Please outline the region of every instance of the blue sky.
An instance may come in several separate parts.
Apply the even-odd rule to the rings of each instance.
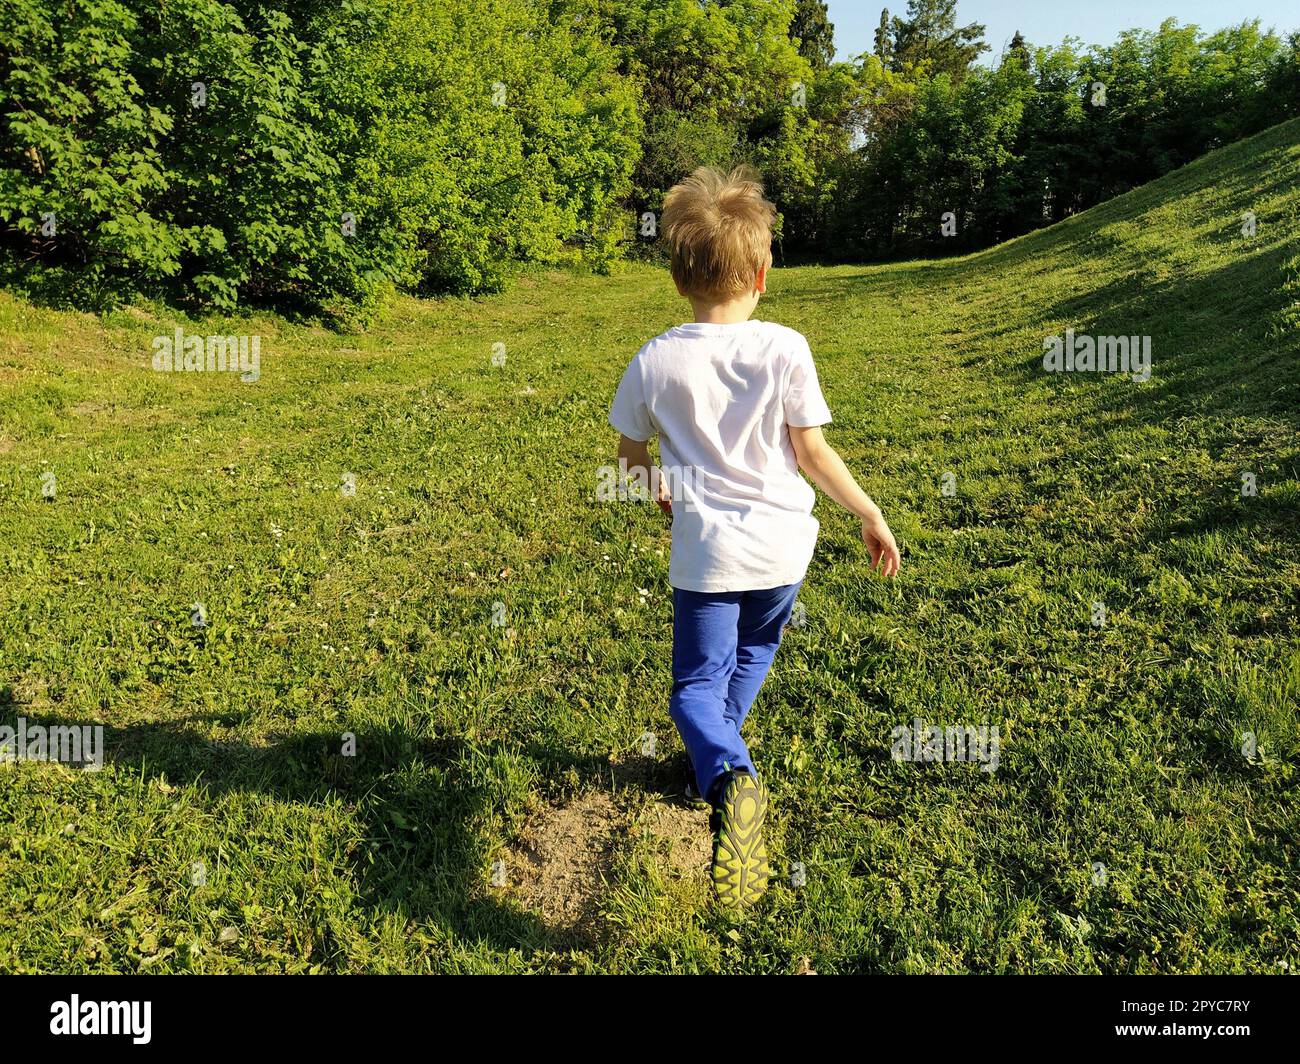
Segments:
[[[1167,17],[1177,18],[1180,23],[1194,23],[1207,30],[1216,30],[1255,17],[1282,33],[1300,28],[1300,4],[1295,0],[1247,0],[1240,6],[1224,4],[1223,0],[1011,0],[958,0],[959,25],[980,21],[986,25],[985,38],[996,56],[1018,28],[1032,44],[1059,44],[1066,35],[1078,36],[1087,44],[1110,44],[1121,30],[1137,27],[1154,30]],[[888,7],[893,15],[905,14],[908,0],[827,0],[840,59],[870,50],[882,7]]]

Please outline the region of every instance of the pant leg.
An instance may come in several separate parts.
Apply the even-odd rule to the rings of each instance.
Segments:
[[[729,681],[725,713],[738,733],[769,670],[782,637],[784,627],[789,620],[802,582],[766,590],[745,592],[740,604],[737,632],[736,664]]]
[[[735,722],[726,715],[729,682],[735,669],[740,605],[743,593],[705,593],[673,589],[673,683],[669,710],[693,764],[700,793],[708,797],[714,781],[728,769],[743,768],[753,773],[753,764]]]

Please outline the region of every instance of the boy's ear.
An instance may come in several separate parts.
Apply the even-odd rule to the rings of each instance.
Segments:
[[[760,268],[756,276],[755,283],[755,290],[760,294],[766,293],[766,280],[769,266],[765,266]]]

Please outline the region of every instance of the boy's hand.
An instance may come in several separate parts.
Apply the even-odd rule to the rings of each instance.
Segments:
[[[900,571],[901,559],[897,544],[879,509],[861,489],[839,456],[826,442],[820,427],[787,426],[791,441],[799,466],[820,487],[837,502],[862,518],[861,535],[872,556],[872,567],[888,578]]]
[[[657,479],[656,503],[663,512],[671,516],[672,512],[671,497],[671,492],[666,482],[666,478],[660,475]]]
[[[871,555],[873,570],[878,570],[883,577],[891,577],[897,574],[901,565],[901,556],[893,535],[882,515],[878,512],[863,519],[861,529],[862,538]]]

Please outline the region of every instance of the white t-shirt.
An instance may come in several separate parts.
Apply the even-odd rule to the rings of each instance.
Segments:
[[[673,494],[672,548],[668,581],[675,588],[705,592],[758,590],[791,584],[804,578],[820,527],[811,513],[816,493],[799,473],[787,426],[808,427],[829,423],[831,415],[823,397],[808,343],[799,332],[777,324],[752,320],[733,324],[691,323],[675,327],[648,342],[631,361],[619,385],[609,418],[615,430],[638,442],[660,435],[660,464]]]

